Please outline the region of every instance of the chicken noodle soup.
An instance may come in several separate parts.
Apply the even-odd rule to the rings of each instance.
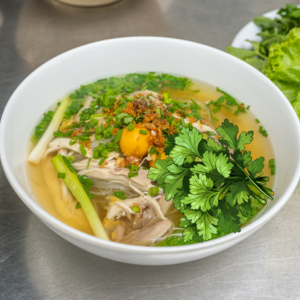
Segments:
[[[205,241],[236,231],[266,204],[266,200],[272,200],[273,192],[265,185],[272,186],[273,177],[269,163],[274,157],[272,147],[265,130],[246,105],[238,102],[225,92],[208,84],[166,74],[158,75],[151,72],[147,74],[131,74],[121,77],[112,77],[81,87],[59,103],[55,111],[46,113],[36,128],[32,138],[33,149],[28,158],[28,170],[34,196],[42,207],[57,219],[78,230],[102,238],[121,243],[146,246],[164,246],[181,245]]]

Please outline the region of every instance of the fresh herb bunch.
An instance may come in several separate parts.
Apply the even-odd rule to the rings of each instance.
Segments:
[[[212,239],[219,229],[226,233],[240,231],[240,224],[239,211],[244,217],[252,215],[251,200],[255,199],[261,203],[266,205],[266,199],[272,200],[273,191],[265,186],[270,179],[262,174],[264,160],[263,156],[252,162],[251,153],[245,150],[245,145],[250,143],[253,139],[253,132],[242,132],[238,137],[238,127],[226,120],[216,130],[221,137],[218,144],[213,138],[203,139],[202,135],[195,129],[184,128],[175,137],[170,136],[170,146],[164,150],[169,157],[165,160],[157,160],[154,167],[150,168],[148,178],[164,187],[164,192],[168,201],[172,199],[176,208],[185,216],[181,218],[179,226],[185,229],[183,233],[185,243],[192,241],[200,242]]]
[[[230,46],[229,45],[226,49],[227,52],[245,61],[261,71],[266,64],[266,60],[269,55],[271,46],[275,44],[279,44],[285,41],[287,35],[293,28],[300,27],[300,9],[298,6],[291,4],[287,4],[286,7],[282,8],[277,12],[278,16],[273,20],[268,18],[264,16],[260,16],[252,20],[254,23],[261,28],[261,32],[257,34],[261,38],[261,42],[253,41],[249,41],[252,45],[253,49],[251,50],[241,49]]]
[[[261,41],[250,41],[253,50],[241,49],[230,46],[226,47],[227,52],[237,57],[251,65],[260,71],[276,84],[279,89],[283,92],[292,105],[300,121],[300,79],[299,75],[300,65],[299,55],[300,49],[300,7],[288,3],[285,7],[280,9],[277,14],[279,16],[273,20],[263,16],[254,19],[253,22],[261,28],[261,32],[257,34],[261,37]]]

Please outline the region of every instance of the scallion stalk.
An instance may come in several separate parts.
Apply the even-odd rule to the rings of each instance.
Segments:
[[[72,101],[69,97],[64,99],[58,107],[48,127],[43,135],[34,148],[31,152],[28,158],[28,162],[35,164],[39,164],[43,157],[45,152],[46,152],[48,145],[54,137],[52,133],[58,131],[60,125],[64,117],[64,113],[69,105],[70,105]]]
[[[96,237],[106,240],[109,240],[105,230],[102,223],[99,218],[88,196],[84,190],[79,180],[75,171],[64,156],[59,154],[53,157],[51,161],[58,173],[64,173],[66,177],[62,178],[62,179],[68,188],[75,198],[80,204],[87,219]]]

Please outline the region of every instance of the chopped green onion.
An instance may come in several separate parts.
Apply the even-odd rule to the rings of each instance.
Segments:
[[[101,157],[100,161],[99,162],[100,167],[104,162],[106,158],[107,157]]]
[[[259,123],[261,122],[257,119],[254,120],[258,123]]]
[[[69,131],[64,133],[60,132],[53,132],[53,135],[56,137],[66,137],[71,136],[74,131],[75,130],[71,130]]]
[[[81,144],[79,148],[81,152],[81,153],[84,157],[87,153],[87,152],[83,144]]]
[[[61,103],[62,102],[57,102],[58,107]]]
[[[75,161],[75,157],[73,156],[67,156],[67,158],[70,163],[74,163]]]
[[[124,192],[122,191],[117,191],[113,193],[113,195],[123,200],[124,200],[128,198],[126,197]]]
[[[36,126],[34,135],[32,139],[34,141],[39,140],[48,127],[54,115],[54,112],[50,110],[46,113],[45,113],[43,118],[40,123]]]
[[[94,114],[96,115],[91,115],[91,118],[103,117],[105,115],[101,114]]]
[[[102,139],[103,138],[103,134],[96,134],[95,137],[97,141],[98,139],[98,141]]]
[[[271,170],[271,175],[275,175],[275,160],[274,159],[270,159],[269,162],[269,166]]]
[[[103,133],[105,129],[102,123],[100,126],[95,127],[96,134],[102,134]]]
[[[81,207],[81,206],[80,202],[77,202],[76,207],[75,205],[76,209],[80,209]]]
[[[66,174],[64,173],[58,173],[57,177],[60,178],[65,178],[66,176]]]
[[[93,154],[93,158],[95,159],[99,159],[100,158],[99,151],[96,149],[94,149]]]
[[[157,187],[151,187],[148,192],[149,195],[152,196],[156,196],[159,192],[159,188]]]
[[[87,170],[88,170],[90,165],[91,157],[88,159],[88,163],[86,169]]]
[[[163,92],[164,103],[166,104],[170,104],[172,100],[169,95],[169,92],[165,92],[164,94]]]
[[[140,130],[139,134],[140,133],[144,135],[147,135],[148,133],[148,131],[144,130]]]
[[[86,141],[90,140],[90,137],[88,136],[78,136],[79,141]]]
[[[77,141],[78,137],[72,137],[69,144],[70,146],[74,145]]]
[[[140,208],[137,206],[132,206],[131,208],[135,214],[139,213],[140,212]]]
[[[128,129],[129,131],[133,131],[134,129],[134,124],[132,123],[128,125]]]
[[[266,130],[262,128],[264,127],[260,126],[259,132],[265,137],[268,137],[268,134]]]

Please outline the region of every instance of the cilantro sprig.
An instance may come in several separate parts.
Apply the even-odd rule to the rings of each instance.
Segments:
[[[266,199],[273,200],[273,191],[265,186],[270,178],[263,176],[264,158],[262,157],[252,161],[251,153],[245,150],[245,145],[251,143],[253,139],[253,132],[243,132],[238,136],[238,127],[226,120],[216,130],[221,137],[218,144],[213,138],[203,139],[201,133],[195,129],[182,128],[177,136],[170,136],[169,143],[171,148],[167,159],[163,160],[158,159],[155,163],[156,168],[152,167],[148,175],[149,180],[156,181],[159,186],[164,186],[164,192],[168,201],[172,199],[176,208],[185,216],[181,218],[179,226],[184,228],[183,234],[185,244],[192,241],[200,242],[212,239],[220,229],[225,233],[240,231],[240,215],[247,217],[252,215],[251,202],[255,200],[266,205]]]

